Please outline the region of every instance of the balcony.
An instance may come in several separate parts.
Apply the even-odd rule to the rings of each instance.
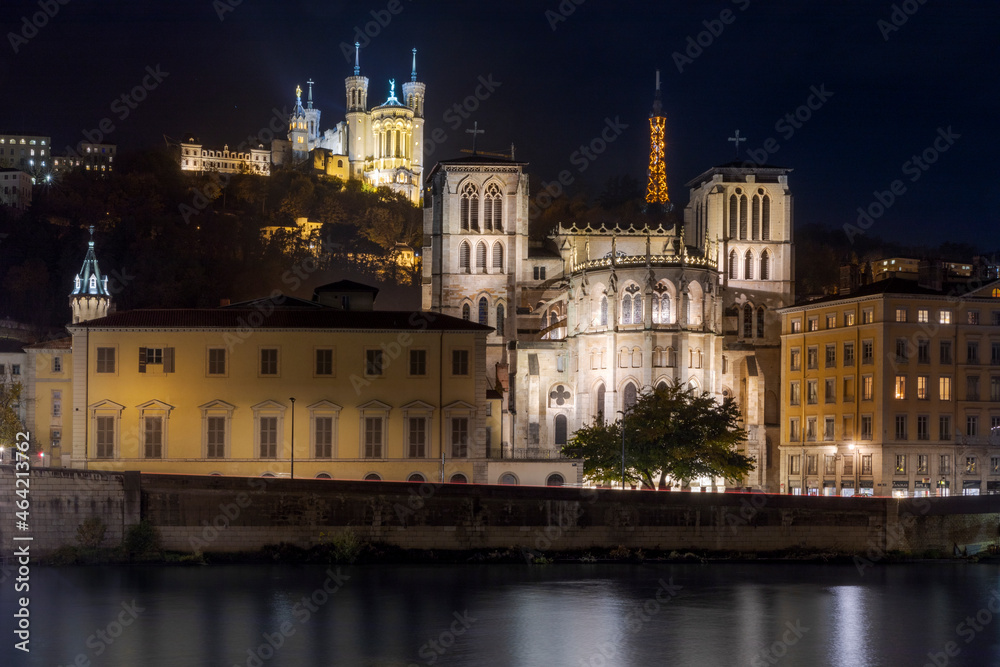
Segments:
[[[571,457],[564,456],[558,449],[547,447],[538,447],[516,448],[508,445],[500,447],[490,447],[487,451],[487,457],[491,459],[518,460],[572,460]]]

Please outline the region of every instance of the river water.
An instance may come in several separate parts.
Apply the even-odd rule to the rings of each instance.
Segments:
[[[1000,565],[924,563],[861,568],[848,565],[714,564],[626,565],[601,564],[417,566],[160,566],[33,568],[30,577],[30,654],[15,649],[13,612],[18,608],[11,576],[0,585],[1,665],[73,665],[266,667],[279,666],[569,666],[724,665],[971,666],[1000,665]]]

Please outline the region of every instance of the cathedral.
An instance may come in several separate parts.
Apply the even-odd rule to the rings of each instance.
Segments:
[[[503,394],[500,443],[503,458],[552,459],[577,429],[598,419],[616,420],[642,393],[674,381],[737,402],[748,437],[744,452],[758,462],[741,487],[773,488],[779,441],[780,323],[776,310],[794,303],[794,271],[792,197],[787,181],[791,169],[736,161],[710,168],[689,181],[689,203],[678,216],[669,198],[664,167],[664,120],[658,80],[650,119],[649,218],[645,226],[559,224],[545,243],[530,242],[527,163],[476,154],[438,163],[427,177],[421,307],[494,327],[487,341],[488,383]],[[693,487],[721,487],[724,480],[692,480]]]
[[[275,165],[304,162],[310,159],[326,173],[362,180],[373,187],[387,186],[419,205],[423,175],[423,148],[425,84],[417,80],[415,48],[410,79],[401,86],[402,100],[397,96],[396,81],[390,79],[387,99],[380,105],[368,107],[369,78],[361,74],[360,59],[360,44],[356,43],[354,74],[345,80],[346,98],[346,117],[331,129],[320,132],[320,110],[313,105],[312,80],[308,82],[308,97],[303,105],[301,88],[297,89],[294,109],[290,116],[287,142],[275,141],[272,146],[272,160]]]

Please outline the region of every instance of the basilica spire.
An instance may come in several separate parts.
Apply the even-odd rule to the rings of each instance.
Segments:
[[[413,47],[412,51],[413,57],[412,61],[411,82],[416,82],[417,80],[416,61],[416,57],[417,49]]]
[[[356,41],[355,43],[356,55],[355,63],[354,68],[354,76],[360,76],[360,62],[359,57],[360,47],[360,43]]]
[[[111,302],[111,295],[108,286],[108,278],[101,275],[95,252],[95,243],[93,239],[94,226],[89,226],[90,238],[86,255],[80,271],[74,279],[74,288],[70,295],[70,303],[73,313],[73,323],[95,319],[107,315]]]
[[[670,206],[665,169],[665,117],[662,110],[660,78],[660,71],[656,69],[656,84],[653,104],[649,119],[650,129],[650,152],[648,178],[646,197],[647,205],[658,205],[666,208]]]
[[[307,108],[312,110],[313,106],[313,92],[312,88],[314,83],[311,79],[307,81],[308,87],[308,93]]]

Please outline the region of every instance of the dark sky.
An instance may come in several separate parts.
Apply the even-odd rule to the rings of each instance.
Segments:
[[[343,117],[345,79],[354,66],[341,49],[363,31],[362,72],[371,79],[369,104],[381,103],[388,94],[388,79],[409,80],[411,47],[418,48],[418,78],[427,84],[427,138],[438,128],[447,138],[426,161],[455,157],[472,142],[465,132],[475,120],[487,133],[479,138],[480,150],[506,151],[513,142],[539,184],[568,169],[576,187],[598,188],[610,176],[626,172],[643,179],[648,155],[647,125],[656,68],[662,69],[664,107],[667,114],[668,178],[675,203],[686,204],[685,182],[710,167],[733,159],[733,130],[749,138],[742,152],[791,169],[797,221],[837,228],[852,222],[897,180],[895,200],[870,226],[869,233],[896,241],[935,244],[948,240],[972,243],[982,250],[1000,250],[1000,185],[997,178],[1000,47],[1000,3],[932,0],[841,2],[734,0],[647,3],[600,0],[505,1],[500,3],[384,0],[344,3],[315,0],[97,0],[47,0],[59,11],[25,43],[22,17],[41,11],[38,2],[16,1],[0,5],[0,130],[50,133],[57,148],[78,142],[105,118],[115,126],[108,139],[127,151],[193,132],[207,143],[235,145],[269,124],[273,109],[292,105],[295,86],[313,78],[324,129]],[[133,110],[114,100],[143,82],[148,67],[168,73]],[[602,136],[614,138],[593,161],[575,152]],[[478,109],[461,120],[452,108],[467,102]],[[698,45],[678,67],[678,56],[690,48],[689,38]],[[932,164],[910,162],[925,152]],[[489,92],[480,80],[494,81]]]

